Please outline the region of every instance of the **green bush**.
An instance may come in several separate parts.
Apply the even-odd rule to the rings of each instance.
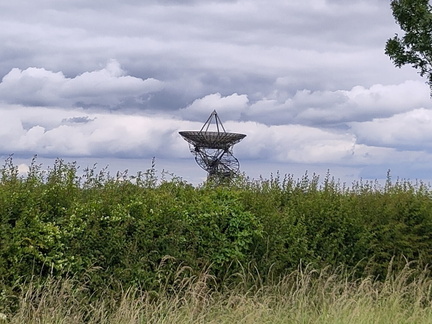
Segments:
[[[83,278],[93,290],[112,285],[133,286],[148,290],[178,283],[178,269],[185,276],[193,276],[205,271],[215,278],[215,284],[222,286],[236,283],[236,276],[245,267],[256,270],[264,281],[282,276],[298,268],[299,264],[309,264],[318,269],[343,266],[359,273],[383,276],[390,263],[395,267],[403,267],[407,261],[417,261],[424,264],[432,263],[432,204],[430,188],[424,184],[397,180],[394,184],[389,178],[383,186],[376,182],[358,182],[349,187],[336,181],[328,175],[321,181],[318,176],[306,174],[298,181],[289,175],[282,178],[278,174],[269,179],[251,180],[244,176],[228,184],[205,183],[195,187],[175,177],[158,179],[154,168],[130,177],[126,172],[112,176],[104,169],[98,172],[95,167],[80,171],[75,163],[65,163],[59,159],[45,171],[34,159],[27,175],[19,175],[18,169],[9,157],[1,170],[0,190],[0,283],[5,291],[17,284],[35,276],[42,279],[49,276]]]

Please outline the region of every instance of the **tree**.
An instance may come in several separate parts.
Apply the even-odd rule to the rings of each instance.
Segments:
[[[428,0],[392,0],[391,3],[392,12],[395,19],[405,33],[401,38],[398,34],[392,38],[388,39],[385,48],[385,52],[398,68],[406,64],[411,64],[414,68],[418,69],[421,76],[426,76],[428,84],[431,90],[432,96],[432,7]]]

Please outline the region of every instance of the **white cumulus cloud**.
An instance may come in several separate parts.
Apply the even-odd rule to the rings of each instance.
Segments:
[[[143,79],[127,75],[118,62],[111,59],[105,67],[97,71],[85,72],[73,78],[68,78],[61,72],[49,71],[43,68],[28,68],[24,70],[13,68],[8,74],[4,76],[0,84],[0,101],[11,104],[21,104],[31,106],[54,106],[73,107],[77,106],[115,108],[121,106],[124,101],[132,100],[139,104],[141,97],[153,92],[160,91],[163,87],[163,82],[151,78]]]

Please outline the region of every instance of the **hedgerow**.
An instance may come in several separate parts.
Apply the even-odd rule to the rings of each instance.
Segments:
[[[348,186],[327,175],[322,181],[318,176],[305,174],[301,179],[277,175],[267,179],[252,180],[243,175],[229,184],[205,183],[199,186],[193,186],[176,177],[159,179],[154,168],[130,177],[126,172],[112,176],[104,169],[98,172],[95,167],[80,171],[76,164],[58,160],[45,171],[34,159],[27,174],[21,175],[10,157],[1,169],[0,182],[0,282],[3,296],[15,286],[32,278],[71,277],[83,279],[94,293],[100,287],[131,286],[149,291],[163,284],[167,286],[178,284],[179,273],[183,276],[195,275],[204,271],[214,277],[214,286],[221,287],[236,283],[236,275],[245,267],[256,269],[262,281],[271,281],[299,268],[299,264],[307,264],[318,269],[343,266],[361,275],[384,276],[389,264],[396,268],[403,268],[407,262],[415,261],[419,264],[430,264],[432,256],[432,201],[430,187],[421,182],[398,181],[392,182],[390,176],[385,184],[358,181]]]

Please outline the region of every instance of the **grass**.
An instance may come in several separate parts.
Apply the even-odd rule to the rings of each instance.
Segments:
[[[96,298],[89,293],[85,285],[70,279],[59,280],[51,278],[42,285],[33,283],[23,286],[18,297],[19,305],[15,312],[7,312],[0,314],[0,323],[20,323],[72,324],[85,323],[112,324],[175,323],[182,324],[267,323],[271,324],[286,323],[368,323],[432,323],[432,279],[427,270],[419,271],[412,268],[412,264],[407,264],[404,270],[398,273],[390,273],[384,280],[377,280],[370,277],[356,279],[342,269],[317,271],[303,267],[269,285],[262,285],[259,276],[250,271],[242,274],[242,282],[239,286],[217,291],[211,289],[213,277],[205,274],[180,280],[175,291],[163,287],[158,291],[141,291],[135,288],[121,291],[114,297],[111,292]]]

